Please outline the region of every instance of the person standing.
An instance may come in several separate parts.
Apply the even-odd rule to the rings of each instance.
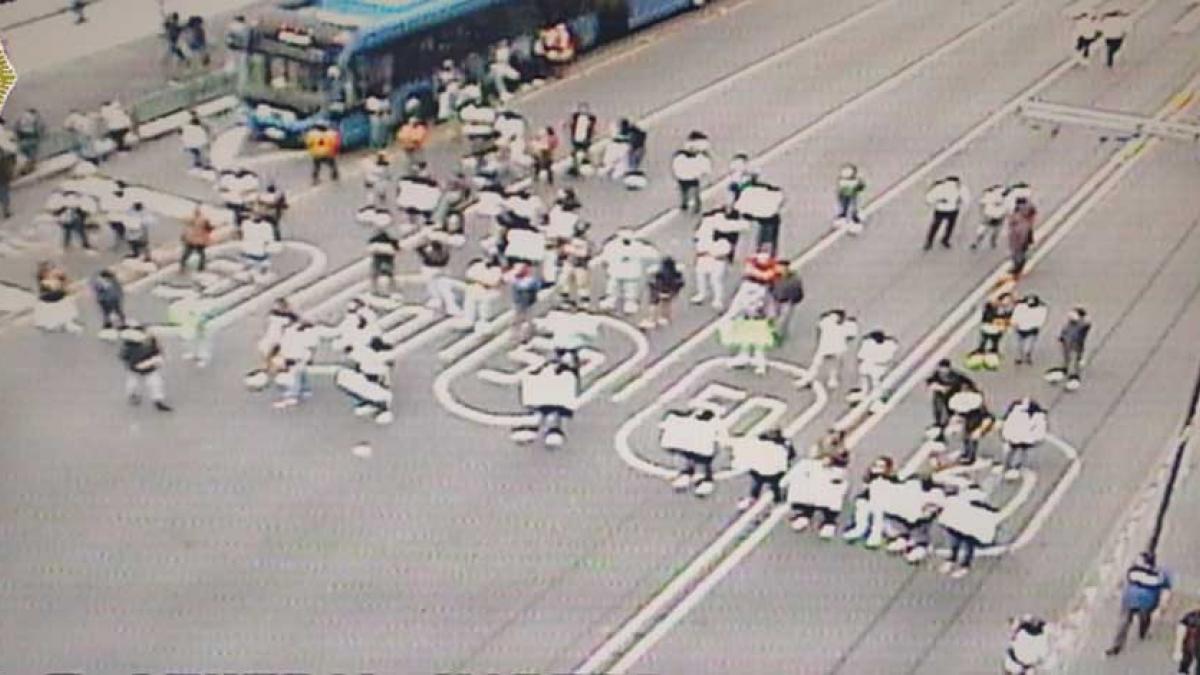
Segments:
[[[1194,667],[1194,675],[1200,675],[1200,609],[1194,609],[1183,616],[1177,626],[1173,654],[1173,658],[1178,664],[1178,671],[1179,675],[1185,675]]]
[[[373,93],[367,96],[364,106],[368,114],[370,146],[377,150],[382,150],[387,147],[390,134],[391,106],[390,100],[385,94]]]
[[[987,407],[983,394],[976,386],[968,385],[949,399],[948,406],[953,418],[962,423],[962,450],[958,460],[962,466],[974,466],[978,456],[979,442],[995,425],[995,419]]]
[[[36,267],[36,278],[37,301],[33,311],[33,321],[36,328],[49,332],[59,332],[78,333],[83,329],[78,322],[78,312],[74,299],[71,295],[70,281],[63,268],[47,261],[42,261]]]
[[[701,199],[701,181],[712,172],[711,146],[706,135],[698,131],[692,131],[681,149],[676,152],[672,159],[672,171],[677,183],[680,196],[679,210],[685,212],[689,210],[693,213],[700,214],[702,206]]]
[[[533,310],[537,300],[537,295],[542,283],[531,264],[524,262],[520,262],[515,265],[508,277],[511,287],[514,316],[511,332],[511,340],[513,344],[521,344],[533,337],[534,328],[533,321]]]
[[[1024,198],[1017,198],[1014,210],[1007,216],[1008,230],[1008,238],[1010,251],[1012,275],[1014,279],[1019,279],[1023,272],[1026,265],[1029,251],[1034,246],[1034,230],[1037,211],[1031,202]]]
[[[1003,669],[1006,675],[1031,675],[1046,664],[1050,655],[1050,645],[1044,621],[1031,615],[1026,615],[1012,621],[1012,633],[1005,654]]]
[[[298,405],[301,401],[311,397],[312,393],[309,377],[309,369],[316,349],[320,342],[320,333],[311,322],[301,319],[285,327],[280,338],[278,356],[282,360],[285,385],[282,397],[273,404],[274,409],[287,409]]]
[[[558,147],[558,137],[553,127],[548,126],[543,128],[541,132],[534,137],[530,145],[531,155],[533,162],[533,173],[532,177],[534,181],[545,180],[548,185],[554,185],[554,173],[553,169],[554,157]]]
[[[997,370],[1000,363],[1000,343],[1010,327],[1014,308],[1014,299],[1011,293],[1003,292],[987,300],[982,308],[980,324],[980,341],[976,349],[967,356],[967,368],[971,370]]]
[[[152,214],[146,211],[142,202],[134,202],[125,224],[125,239],[131,249],[127,257],[134,259],[140,258],[146,262],[152,262],[150,252],[150,232],[151,226],[156,224],[156,220]]]
[[[1059,340],[1062,349],[1063,361],[1061,366],[1047,371],[1045,379],[1052,384],[1065,381],[1064,388],[1068,391],[1074,391],[1079,388],[1087,337],[1090,331],[1091,325],[1086,309],[1078,305],[1069,313],[1067,322],[1060,331]]]
[[[129,144],[133,135],[134,122],[118,99],[114,99],[100,109],[100,115],[105,128],[107,137],[115,145],[117,152],[127,152],[130,148]]]
[[[698,408],[683,413],[669,412],[659,425],[661,431],[660,444],[663,450],[679,458],[684,466],[671,479],[672,488],[680,493],[692,488],[694,495],[702,498],[711,495],[714,489],[713,461],[720,445],[727,440],[719,418],[712,409]]]
[[[587,103],[580,103],[574,113],[570,116],[567,126],[567,134],[572,146],[571,165],[568,173],[575,178],[581,176],[585,166],[591,166],[590,154],[598,121],[596,115],[591,112]]]
[[[100,311],[102,322],[102,328],[98,335],[103,339],[115,339],[119,330],[125,327],[126,319],[123,309],[123,289],[119,281],[111,270],[104,269],[91,279],[90,286]]]
[[[4,219],[11,218],[12,214],[11,209],[11,185],[16,173],[17,159],[15,154],[4,149],[0,148],[0,208]]]
[[[24,173],[30,173],[36,168],[40,146],[45,133],[45,125],[38,111],[34,108],[29,108],[18,118],[15,129],[17,141],[21,154],[26,158],[27,162]]]
[[[120,333],[121,343],[120,357],[127,369],[125,389],[129,404],[136,406],[141,403],[143,388],[149,396],[155,408],[161,412],[169,412],[173,410],[165,401],[165,389],[161,369],[165,363],[159,342],[148,330],[139,323],[131,320]]]
[[[850,234],[858,234],[862,229],[859,211],[861,195],[865,190],[866,184],[855,164],[845,164],[840,171],[836,190],[838,213],[835,222],[835,227],[845,227]]]
[[[191,16],[187,21],[182,37],[186,40],[186,45],[191,56],[197,60],[199,67],[208,67],[211,62],[211,57],[209,52],[207,34],[203,18],[199,16]]]
[[[406,163],[405,170],[411,172],[418,166],[424,163],[424,148],[428,139],[429,131],[425,122],[418,117],[412,116],[397,130],[396,137],[397,141],[405,157]]]
[[[1105,655],[1111,657],[1118,655],[1124,648],[1130,626],[1136,617],[1138,624],[1138,637],[1142,640],[1147,639],[1153,619],[1169,601],[1172,587],[1172,578],[1169,572],[1158,566],[1154,553],[1147,551],[1140,553],[1138,560],[1126,572],[1123,584],[1118,626],[1111,646],[1105,651]]]
[[[208,152],[211,136],[208,128],[202,121],[195,111],[190,113],[188,122],[181,129],[181,140],[184,150],[191,156],[192,164],[192,169],[205,169],[208,165]]]
[[[862,337],[857,355],[859,382],[858,386],[847,393],[846,400],[852,404],[857,404],[876,396],[876,404],[880,397],[876,395],[899,350],[899,343],[895,338],[880,330],[873,330]]]
[[[564,422],[573,416],[578,405],[580,378],[578,370],[564,358],[552,357],[540,366],[523,374],[520,379],[519,393],[522,404],[534,419],[534,424],[519,426],[513,429],[510,438],[520,444],[528,444],[543,436],[546,448],[560,448],[565,442]]]
[[[981,220],[977,230],[975,239],[970,246],[970,250],[976,250],[986,238],[990,238],[990,247],[996,249],[1001,227],[1004,223],[1009,211],[1005,196],[1005,187],[997,184],[986,188],[980,195],[980,206]]]
[[[1017,365],[1025,364],[1031,366],[1033,353],[1040,331],[1045,322],[1048,315],[1048,308],[1037,295],[1030,294],[1023,297],[1014,307],[1012,317],[1012,324],[1016,334],[1018,355],[1015,361]]]
[[[842,309],[833,309],[822,314],[817,321],[818,342],[808,372],[794,383],[799,387],[806,387],[819,378],[827,360],[831,360],[833,364],[826,381],[826,386],[830,389],[836,389],[839,385],[845,355],[848,351],[853,340],[858,336],[859,328],[855,319]]]
[[[450,250],[439,236],[432,234],[415,249],[421,264],[421,274],[426,284],[428,298],[425,306],[430,309],[443,311],[449,316],[458,316],[460,312],[451,287],[447,272],[450,259]]]
[[[272,246],[275,241],[273,229],[269,221],[254,215],[243,224],[241,234],[241,256],[247,267],[250,278],[255,284],[262,285],[267,283],[270,271]]]
[[[1090,58],[1090,50],[1093,44],[1099,39],[1101,34],[1096,16],[1089,12],[1082,12],[1072,18],[1072,30],[1075,41],[1074,48],[1076,55],[1076,62],[1085,66],[1089,64]]]
[[[305,135],[305,143],[312,162],[312,184],[317,185],[320,181],[320,174],[322,166],[328,166],[333,181],[339,181],[339,175],[336,157],[340,151],[341,137],[337,131],[324,123],[318,123]]]
[[[77,192],[68,192],[63,194],[63,202],[62,207],[57,213],[59,224],[62,230],[62,246],[64,253],[69,250],[73,238],[78,238],[85,254],[96,255],[87,236],[87,225],[88,213],[90,206],[87,200],[91,198]]]
[[[804,300],[804,287],[799,274],[786,264],[780,264],[781,277],[770,287],[772,295],[779,309],[779,316],[776,323],[776,331],[781,342],[788,337],[796,307]]]
[[[371,273],[370,282],[371,292],[376,295],[382,295],[380,281],[386,280],[389,294],[394,295],[398,292],[395,276],[395,261],[400,249],[400,242],[385,229],[379,228],[368,241],[368,251],[371,263]]]
[[[197,368],[205,368],[212,359],[212,338],[208,323],[218,314],[212,299],[204,295],[202,289],[197,288],[195,292],[171,304],[167,311],[171,323],[177,326],[184,345],[183,360],[194,362]]]
[[[737,502],[737,510],[742,511],[749,509],[760,497],[764,488],[770,489],[774,504],[784,504],[785,495],[782,485],[782,480],[796,454],[793,444],[786,439],[780,429],[774,427],[758,436],[747,436],[736,439],[732,444],[736,464],[747,469],[751,480],[751,487],[748,495]]]
[[[984,542],[979,539],[983,534],[978,526],[982,516],[996,513],[996,509],[989,504],[987,495],[977,483],[972,483],[948,495],[938,521],[950,539],[949,557],[941,566],[939,571],[956,579],[961,579],[969,573],[974,561],[976,550]],[[956,515],[963,516],[959,518],[952,518]]]
[[[211,243],[214,227],[211,222],[204,214],[201,207],[197,205],[185,226],[181,238],[183,248],[179,263],[179,269],[181,273],[186,272],[188,262],[194,254],[198,259],[197,271],[204,272],[206,265],[206,250]]]
[[[1111,69],[1114,65],[1116,54],[1122,48],[1131,24],[1130,13],[1121,8],[1105,12],[1100,18],[1098,24],[1099,31],[1103,37],[1106,49],[1106,66]]]
[[[75,15],[75,23],[76,25],[84,23],[88,20],[85,15],[85,8],[88,3],[88,0],[69,0],[69,8]]]
[[[271,225],[275,241],[282,241],[281,230],[282,215],[288,208],[288,204],[286,194],[276,186],[275,181],[270,181],[264,191],[258,192],[255,198],[254,207],[259,217],[267,220]]]
[[[933,424],[927,431],[927,436],[932,440],[944,440],[946,427],[950,418],[949,400],[955,395],[966,388],[975,389],[974,384],[969,378],[952,368],[951,362],[947,359],[941,359],[935,370],[926,381],[927,386],[932,393]]]
[[[123,181],[117,180],[112,191],[101,196],[99,207],[102,214],[108,225],[113,237],[111,250],[120,251],[126,244],[126,222],[129,218],[132,211],[133,200],[127,192],[127,184]]]
[[[1028,397],[1024,397],[1013,402],[1006,413],[1001,428],[1001,435],[1006,447],[1003,465],[998,465],[993,468],[993,473],[1003,473],[1004,480],[1015,480],[1020,478],[1020,471],[1026,464],[1029,451],[1043,442],[1048,434],[1048,417],[1046,411],[1035,401]]]
[[[164,61],[169,67],[186,63],[187,59],[180,45],[180,41],[183,30],[178,12],[172,12],[164,17],[163,24],[163,35],[166,45],[166,50],[164,54]]]
[[[650,276],[648,284],[649,296],[648,310],[646,318],[639,324],[641,328],[649,330],[657,326],[666,326],[670,323],[671,315],[671,305],[685,284],[684,278],[677,268],[675,260],[669,256],[663,258],[655,272]]]
[[[942,228],[941,244],[945,248],[951,248],[951,240],[955,226],[962,208],[970,200],[970,192],[957,176],[952,175],[935,182],[926,195],[926,202],[933,207],[933,214],[924,245],[924,250],[929,251]]]

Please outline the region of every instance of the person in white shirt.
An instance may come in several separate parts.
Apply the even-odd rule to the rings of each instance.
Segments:
[[[503,267],[498,259],[494,257],[475,259],[468,264],[465,274],[467,284],[464,293],[461,316],[456,320],[455,327],[462,330],[485,331],[490,317],[491,309],[502,296],[504,277]]]
[[[798,532],[805,530],[815,520],[819,520],[820,526],[819,534],[822,539],[831,539],[836,533],[837,524],[848,487],[848,472],[849,454],[841,445],[846,432],[831,431],[827,438],[831,438],[834,447],[800,461],[789,484],[788,499],[791,506],[791,528]]]
[[[899,341],[880,330],[875,330],[864,336],[861,341],[858,352],[858,361],[859,386],[848,393],[846,399],[853,404],[867,399],[875,394],[893,363],[899,348]]]
[[[1048,306],[1036,295],[1030,294],[1023,297],[1016,305],[1013,310],[1011,321],[1016,334],[1018,355],[1014,363],[1019,364],[1032,365],[1032,356],[1040,331],[1048,316]]]
[[[671,165],[674,176],[677,182],[680,195],[679,211],[686,211],[690,208],[696,214],[701,213],[701,183],[712,171],[711,146],[706,135],[698,131],[693,131],[689,135],[683,147],[674,154]]]
[[[192,112],[187,123],[181,129],[181,139],[184,150],[191,155],[193,169],[205,169],[208,164],[207,155],[210,142],[210,132],[200,119],[197,113]]]
[[[831,360],[833,364],[826,381],[828,388],[835,389],[839,386],[844,357],[852,342],[858,335],[859,329],[856,319],[842,309],[833,309],[821,315],[817,323],[818,343],[807,374],[795,382],[798,387],[806,387],[819,378],[827,360]]]
[[[1005,219],[1010,211],[1005,195],[1006,191],[1004,187],[997,184],[987,188],[981,193],[979,202],[981,218],[974,241],[970,245],[970,250],[976,250],[985,239],[989,239],[991,248],[996,249],[1000,232]]]
[[[1088,65],[1090,58],[1090,50],[1092,46],[1100,36],[1100,32],[1096,16],[1089,12],[1082,12],[1072,18],[1072,35],[1074,39],[1074,49],[1076,53],[1076,62],[1082,65]]]
[[[725,287],[725,279],[729,266],[729,261],[733,248],[727,239],[718,238],[711,226],[706,226],[706,219],[697,230],[694,236],[695,246],[695,256],[694,269],[696,292],[690,299],[691,304],[699,304],[705,302],[711,294],[711,307],[719,312],[723,309],[726,292]]]
[[[315,351],[320,342],[320,333],[311,322],[302,319],[291,324],[283,330],[279,346],[279,356],[283,363],[284,391],[282,397],[273,405],[277,409],[285,409],[298,405],[302,400],[311,396],[311,389],[308,372]]]
[[[364,186],[368,194],[368,204],[378,208],[386,208],[388,196],[393,179],[392,165],[386,153],[380,152],[373,156],[362,160]]]
[[[579,372],[561,359],[552,359],[537,368],[522,374],[520,382],[520,396],[522,404],[533,419],[533,423],[514,428],[510,435],[511,439],[520,444],[528,444],[542,437],[546,448],[560,448],[566,441],[564,426],[565,420],[572,417],[578,405],[580,382]]]
[[[791,442],[785,438],[781,430],[777,428],[766,431],[758,436],[743,436],[732,441],[735,464],[748,470],[751,481],[751,487],[748,495],[740,500],[737,505],[738,510],[743,511],[751,507],[760,497],[764,488],[770,488],[774,504],[782,504],[786,500],[782,485],[782,480],[795,456],[795,451]]]
[[[1013,402],[1006,413],[1001,429],[1001,435],[1005,443],[1006,448],[1003,466],[994,467],[993,472],[1002,473],[1007,481],[1019,479],[1021,470],[1026,463],[1029,451],[1043,442],[1048,434],[1048,419],[1046,411],[1035,401],[1028,397],[1024,397]]]
[[[613,239],[605,245],[600,255],[600,259],[605,266],[606,280],[606,294],[599,307],[606,311],[615,311],[620,301],[624,313],[630,316],[637,313],[644,283],[650,268],[658,263],[661,255],[650,243],[634,237],[632,231],[620,230]]]
[[[273,229],[270,222],[254,215],[243,223],[241,234],[241,256],[246,263],[252,280],[258,284],[264,283],[270,270],[271,245],[275,242]]]
[[[108,138],[115,144],[118,151],[124,152],[129,150],[129,143],[132,133],[133,121],[118,100],[114,99],[99,110]]]
[[[149,212],[145,210],[144,205],[140,202],[134,202],[125,220],[125,239],[130,247],[130,252],[127,257],[142,260],[146,262],[151,262],[150,251],[150,229],[157,223],[157,219]]]
[[[1114,65],[1116,54],[1122,47],[1132,22],[1129,12],[1119,8],[1106,12],[1100,16],[1098,23],[1099,30],[1103,37],[1106,49],[1106,66],[1111,69]]]
[[[940,230],[945,226],[940,242],[944,248],[951,248],[951,239],[960,211],[970,200],[970,192],[957,176],[949,176],[935,182],[926,195],[926,201],[933,209],[933,214],[924,245],[924,250],[930,250]]]
[[[692,488],[695,496],[703,498],[713,493],[714,481],[712,464],[720,444],[727,441],[719,419],[713,410],[701,408],[683,413],[670,412],[659,425],[661,430],[660,446],[666,451],[679,457],[684,466],[671,480],[672,487],[679,492]]]
[[[1006,675],[1031,675],[1044,666],[1050,655],[1050,645],[1044,621],[1031,615],[1025,615],[1012,621],[1012,633],[1005,655],[1003,666]]]

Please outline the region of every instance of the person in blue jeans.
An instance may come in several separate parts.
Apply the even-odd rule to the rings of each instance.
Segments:
[[[1115,656],[1121,652],[1125,643],[1129,629],[1135,617],[1138,622],[1139,639],[1144,640],[1148,635],[1153,618],[1159,609],[1167,604],[1172,586],[1172,579],[1169,572],[1157,566],[1155,555],[1148,551],[1140,554],[1138,561],[1127,570],[1124,581],[1122,593],[1120,619],[1113,643],[1104,653],[1109,657]]]

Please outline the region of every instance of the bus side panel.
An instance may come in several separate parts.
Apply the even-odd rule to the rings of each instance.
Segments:
[[[365,146],[369,143],[370,132],[369,121],[367,115],[361,108],[349,113],[337,120],[339,131],[341,135],[341,144],[344,149],[353,149]]]
[[[636,30],[693,6],[693,0],[626,0],[628,5],[628,26],[631,31]]]

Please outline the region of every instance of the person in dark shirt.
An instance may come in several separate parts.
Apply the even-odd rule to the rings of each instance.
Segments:
[[[1086,309],[1078,306],[1073,309],[1059,335],[1059,341],[1062,348],[1063,362],[1060,367],[1047,372],[1046,379],[1053,384],[1065,380],[1064,388],[1068,391],[1076,391],[1080,385],[1081,370],[1083,366],[1086,342],[1091,326]]]
[[[953,369],[949,360],[944,359],[939,362],[935,371],[925,382],[932,393],[933,424],[928,433],[936,440],[944,441],[945,433],[945,428],[950,418],[948,403],[951,397],[968,386],[974,388],[974,383],[966,376]]]
[[[675,260],[670,257],[665,257],[661,262],[658,268],[649,280],[649,298],[648,315],[639,325],[644,329],[651,329],[657,326],[665,326],[670,323],[671,313],[671,305],[676,297],[685,285],[684,279],[677,267]]]
[[[169,412],[173,409],[165,403],[164,382],[160,371],[165,361],[157,338],[138,322],[130,320],[120,334],[121,344],[120,357],[128,371],[126,378],[126,393],[131,405],[139,405],[142,399],[141,391],[144,386],[156,409],[161,412]]]
[[[1184,675],[1194,668],[1194,675],[1200,675],[1200,608],[1184,614],[1177,627],[1173,658],[1178,664],[1178,673]]]
[[[381,279],[387,280],[388,292],[393,294],[396,292],[395,267],[396,257],[400,250],[399,241],[384,229],[379,229],[368,241],[368,251],[371,262],[371,290],[373,294],[381,295],[379,283]]]
[[[1123,649],[1130,626],[1136,617],[1138,623],[1139,638],[1143,640],[1147,638],[1153,618],[1168,601],[1172,586],[1171,574],[1157,565],[1156,558],[1152,552],[1147,551],[1140,554],[1138,561],[1127,570],[1122,588],[1121,607],[1121,615],[1113,642],[1105,654],[1110,657],[1118,655]]]

